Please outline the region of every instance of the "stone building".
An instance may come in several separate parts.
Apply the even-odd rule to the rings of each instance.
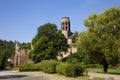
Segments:
[[[62,35],[63,33],[67,40],[67,42],[69,45],[73,43],[74,41],[75,34],[71,32],[71,31],[70,27],[71,29],[70,25],[70,21],[69,17],[62,17],[61,24]],[[77,48],[78,47],[72,46],[68,48],[67,51],[61,52],[58,53],[57,59],[61,59],[66,57],[69,56],[69,55],[77,52]]]
[[[15,66],[19,66],[25,63],[28,63],[29,59],[29,51],[31,50],[25,49],[20,49],[20,45],[19,42],[16,41],[15,44],[15,50],[14,63]]]
[[[74,37],[74,33],[72,33],[70,27],[71,29],[70,25],[70,21],[69,17],[62,17],[61,24],[61,28],[62,32],[67,39],[68,44],[69,44],[73,43]]]

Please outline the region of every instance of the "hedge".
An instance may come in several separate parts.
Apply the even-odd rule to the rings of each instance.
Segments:
[[[41,71],[41,66],[40,68],[41,64],[39,63],[37,64],[25,64],[19,67],[19,68],[20,73],[22,71]]]
[[[42,71],[46,73],[58,73],[66,76],[73,77],[77,77],[83,75],[84,69],[85,68],[82,68],[80,64],[73,64],[60,62],[52,60],[43,60],[42,62],[35,64],[26,64],[19,67],[19,71]]]
[[[72,64],[64,63],[60,63],[56,68],[57,73],[67,76],[72,77],[77,77],[83,75],[84,69],[79,65],[81,64]]]
[[[53,60],[44,60],[39,64],[41,64],[41,68],[43,72],[48,73],[56,73],[56,67],[58,64],[58,62]]]
[[[56,73],[56,65],[59,63],[57,61],[51,60],[43,60],[42,62],[35,64],[26,64],[19,67],[19,71],[42,71],[48,73]]]

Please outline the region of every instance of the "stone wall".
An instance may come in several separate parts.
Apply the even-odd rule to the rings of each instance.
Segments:
[[[31,50],[25,49],[20,49],[20,44],[17,42],[15,42],[15,50],[14,63],[15,66],[19,66],[25,63],[28,63],[30,61],[29,58],[29,51]]]

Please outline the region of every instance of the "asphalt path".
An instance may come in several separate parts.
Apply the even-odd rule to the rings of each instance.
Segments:
[[[17,70],[3,70],[1,71],[0,72],[0,80],[75,80],[75,78],[67,77],[61,75],[55,74],[49,74],[38,71],[39,72],[20,72]]]
[[[45,76],[40,75],[39,72],[20,72],[17,70],[3,70],[1,71],[0,72],[0,80],[47,80]]]
[[[120,75],[109,74],[97,73],[88,73],[88,76],[89,74],[91,79],[95,77],[99,77],[104,78],[107,80],[120,80]]]
[[[0,80],[81,80],[80,78],[76,78],[61,76],[63,75],[53,74],[48,74],[41,72],[20,72],[17,70],[0,70]],[[107,80],[120,80],[120,75],[107,74],[97,73],[88,73],[90,79],[92,79],[96,77],[101,77],[106,79]],[[109,79],[110,78],[112,79]]]

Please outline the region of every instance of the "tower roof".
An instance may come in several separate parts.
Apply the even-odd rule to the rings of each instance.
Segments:
[[[61,23],[62,22],[70,22],[69,17],[62,17]]]

